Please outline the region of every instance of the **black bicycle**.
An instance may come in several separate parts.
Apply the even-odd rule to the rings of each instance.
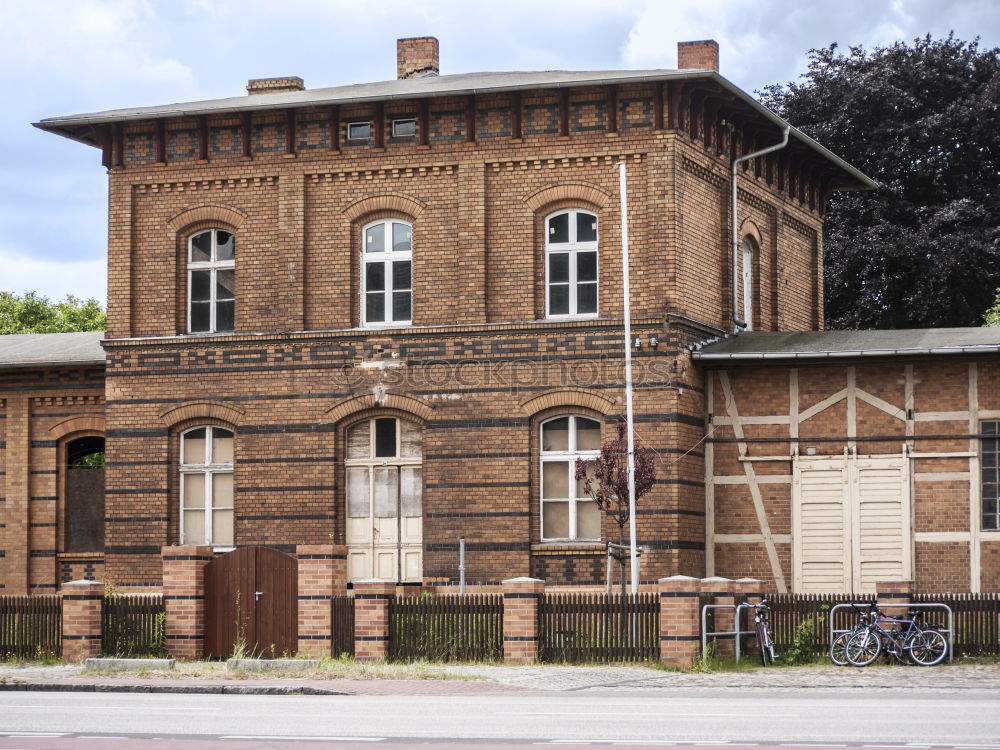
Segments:
[[[852,628],[836,635],[830,643],[829,654],[831,661],[838,666],[845,666],[849,664],[846,654],[847,644],[854,635],[865,630],[874,609],[874,604],[869,604],[867,609],[852,603],[851,605],[858,616],[858,620]]]
[[[769,626],[769,612],[768,601],[765,597],[760,603],[748,603],[754,609],[754,628],[760,654],[762,665],[767,666],[778,658]]]
[[[853,666],[864,667],[874,662],[884,651],[903,663],[908,661],[923,666],[933,666],[944,660],[948,651],[948,642],[939,630],[920,627],[921,613],[910,609],[909,618],[889,617],[873,607],[867,625],[848,640],[845,654],[848,661]]]

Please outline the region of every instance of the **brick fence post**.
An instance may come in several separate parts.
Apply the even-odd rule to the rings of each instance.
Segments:
[[[214,558],[211,546],[167,546],[162,548],[163,594],[166,621],[165,628],[165,638],[168,655],[174,658],[197,659],[203,656],[205,624],[205,603],[204,566]]]
[[[59,592],[62,598],[62,658],[70,662],[79,662],[89,658],[102,656],[102,621],[104,590],[104,583],[86,580],[79,580],[63,584]]]
[[[396,584],[391,582],[373,581],[358,581],[354,583],[355,615],[355,660],[361,662],[369,662],[385,660],[389,654],[389,611],[390,603],[395,597]]]
[[[906,617],[909,610],[909,605],[912,600],[914,584],[913,580],[897,580],[893,581],[876,581],[876,599],[878,608],[886,615],[897,617]]]
[[[535,664],[539,657],[539,612],[541,600],[545,593],[545,580],[525,577],[502,580],[503,602],[503,650],[505,663],[524,664]]]
[[[660,658],[663,663],[684,669],[691,669],[700,649],[700,618],[699,595],[702,580],[687,576],[679,575],[658,580],[660,611]]]
[[[734,580],[718,576],[701,579],[701,592],[712,595],[712,605],[723,605],[730,608],[713,610],[713,630],[718,631],[737,630],[733,627],[736,597],[735,592],[736,586]],[[735,636],[727,635],[713,637],[712,642],[715,656],[725,658],[735,656]]]
[[[332,599],[334,595],[346,593],[346,547],[333,545],[298,545],[295,550],[298,561],[298,636],[297,654],[301,656],[323,657],[332,655]]]

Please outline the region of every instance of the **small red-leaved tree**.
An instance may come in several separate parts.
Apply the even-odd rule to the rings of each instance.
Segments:
[[[627,425],[623,422],[617,425],[617,436],[614,440],[603,442],[599,457],[591,460],[577,459],[575,470],[575,479],[582,480],[584,491],[590,495],[602,511],[614,519],[619,528],[619,545],[623,544],[625,526],[630,519],[627,450],[628,446]],[[655,452],[645,447],[636,438],[634,449],[635,475],[635,496],[637,501],[651,489],[656,479]],[[621,581],[624,590],[625,580],[625,555],[616,555],[621,569]]]

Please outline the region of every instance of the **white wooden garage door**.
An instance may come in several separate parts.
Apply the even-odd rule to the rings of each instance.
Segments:
[[[910,497],[907,459],[904,455],[870,456],[845,456],[799,457],[794,464],[792,509],[793,559],[793,588],[798,593],[822,593],[874,592],[876,581],[909,578],[911,573]]]

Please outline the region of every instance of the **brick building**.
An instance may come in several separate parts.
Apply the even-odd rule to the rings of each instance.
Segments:
[[[767,359],[766,333],[725,338],[740,317],[756,332],[810,332],[822,327],[822,221],[831,191],[873,188],[873,182],[794,128],[785,147],[737,166],[739,253],[730,252],[729,180],[732,160],[780,141],[787,125],[719,75],[715,42],[680,44],[678,70],[438,75],[438,41],[424,37],[397,42],[398,81],[308,90],[299,78],[252,80],[243,97],[48,119],[37,126],[101,149],[110,180],[109,313],[104,371],[94,364],[93,420],[103,415],[107,457],[103,553],[92,560],[119,587],[159,588],[161,546],[176,544],[231,546],[346,544],[349,578],[432,583],[456,579],[459,536],[466,538],[468,579],[484,582],[528,574],[555,583],[600,583],[604,577],[604,542],[616,533],[572,480],[573,461],[590,456],[624,416],[619,161],[626,164],[638,435],[659,453],[659,477],[637,513],[644,581],[674,574],[755,574],[780,588],[794,585],[790,466],[810,429],[828,432],[816,456],[839,455],[882,426],[866,410],[875,398],[905,413],[889,452],[946,450],[919,444],[924,414],[962,410],[964,452],[907,474],[945,473],[915,485],[916,554],[900,561],[925,572],[946,564],[956,588],[997,588],[997,553],[977,523],[978,478],[979,431],[966,389],[962,406],[934,406],[944,395],[921,391],[938,368],[969,368],[966,355],[880,359],[876,365],[796,366],[723,361],[735,341]],[[69,462],[62,442],[97,428],[80,426],[37,447],[21,388],[37,388],[25,372],[3,381],[6,487],[0,582],[12,594],[81,573],[51,564],[64,550],[58,518],[33,502],[25,483],[26,450],[55,478]],[[811,422],[802,415],[845,388],[850,394]],[[904,380],[902,397],[867,383],[871,369],[888,384]],[[789,398],[796,377],[802,402],[796,423]],[[855,422],[833,424],[844,408]]]

